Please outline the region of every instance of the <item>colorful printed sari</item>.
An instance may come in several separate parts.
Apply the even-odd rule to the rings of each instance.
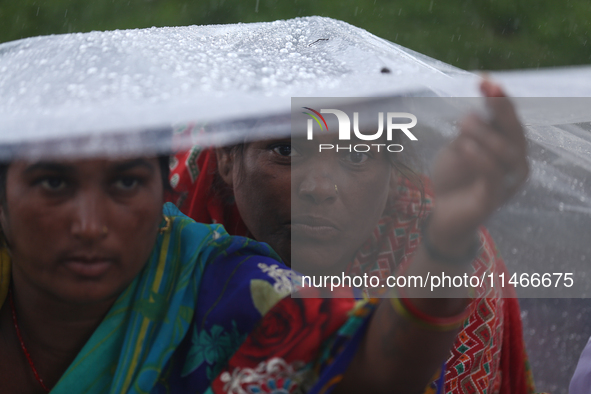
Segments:
[[[483,287],[471,305],[473,312],[458,335],[446,362],[445,381],[445,393],[462,394],[480,393],[485,394],[499,393],[522,394],[533,392],[533,384],[523,340],[519,306],[513,288],[501,289],[500,282],[493,287]],[[399,267],[410,263],[413,254],[420,242],[420,223],[432,207],[432,193],[428,179],[422,178],[422,190],[414,183],[400,177],[397,193],[391,196],[387,208],[372,235],[360,249],[346,274],[351,275],[367,274],[384,280]],[[187,215],[206,223],[223,223],[231,234],[249,236],[230,194],[224,192],[217,175],[215,153],[211,150],[204,150],[197,146],[190,151],[176,154],[171,167],[171,184],[177,193],[176,202]],[[480,228],[482,252],[472,264],[477,274],[501,273],[507,269],[486,229]],[[436,386],[435,380],[426,392],[435,392]],[[194,132],[190,127],[184,132]]]
[[[165,204],[164,214],[172,219],[172,228],[159,236],[155,247],[144,269],[122,294],[54,388],[51,394],[92,393],[267,393],[322,392],[337,381],[353,355],[363,333],[362,327],[374,306],[371,302],[357,306],[350,297],[341,299],[293,299],[289,297],[292,271],[283,265],[268,246],[242,237],[230,237],[222,227],[200,224],[184,216],[171,204]],[[10,260],[5,250],[0,255],[0,307],[5,303],[10,281]]]

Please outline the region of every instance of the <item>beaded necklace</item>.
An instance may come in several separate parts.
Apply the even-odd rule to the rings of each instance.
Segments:
[[[37,381],[41,386],[45,392],[49,393],[50,389],[45,385],[43,381],[39,375],[31,357],[24,343],[18,323],[13,298],[12,291],[12,287],[9,291],[9,300],[11,308],[12,316],[13,323],[22,349],[24,354]]]

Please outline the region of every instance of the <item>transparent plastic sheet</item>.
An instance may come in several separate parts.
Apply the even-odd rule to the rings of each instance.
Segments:
[[[567,67],[527,70],[494,71],[490,73],[490,77],[504,85],[508,94],[514,97],[589,97],[591,94],[591,66],[571,66]]]
[[[30,38],[0,45],[0,144],[17,143],[48,138],[75,137],[166,128],[171,124],[195,121],[219,124],[257,117],[289,113],[290,96],[319,95],[339,96],[388,94],[417,91],[456,76],[472,78],[471,74],[378,38],[361,29],[327,18],[312,17],[270,23],[160,28],[83,33]],[[249,129],[233,129],[239,133],[233,133],[222,127],[204,143],[228,144],[235,141]],[[92,149],[108,154],[110,142],[105,142],[103,149],[96,143]]]
[[[164,28],[62,35],[26,39],[0,45],[0,159],[55,157],[125,156],[166,153],[173,149],[187,149],[193,144],[226,145],[242,141],[290,136],[291,97],[379,97],[385,105],[392,96],[477,97],[478,77],[379,38],[363,30],[329,18],[312,17],[269,23]],[[569,110],[552,114],[553,104],[541,110],[540,103],[515,101],[528,131],[532,169],[529,184],[487,224],[511,271],[535,270],[541,258],[553,269],[564,270],[567,263],[584,273],[590,255],[587,239],[589,211],[588,164],[590,107],[586,101],[570,101]],[[580,351],[589,335],[590,306],[588,300],[550,299],[523,299],[522,303],[526,339],[539,389],[564,394]],[[590,67],[536,70],[492,74],[513,96],[570,97],[591,96]],[[430,145],[422,147],[427,158],[453,135],[453,128],[434,127]],[[205,132],[200,134],[177,133],[185,123],[203,123]],[[576,297],[589,297],[590,291],[586,286]],[[536,237],[543,250],[531,243]]]
[[[169,136],[160,131],[170,129],[170,125],[194,122],[211,125],[216,132],[199,135],[200,144],[231,144],[252,133],[252,120],[289,115],[290,97],[336,97],[449,96],[478,97],[476,75],[453,67],[374,36],[363,30],[331,18],[309,17],[269,23],[159,28],[82,33],[29,38],[0,45],[0,146],[17,146],[27,143],[71,137],[79,140],[76,150],[55,143],[53,151],[61,155],[78,155],[83,137],[91,138],[83,154],[124,154],[121,147],[166,151],[169,147]],[[591,86],[581,77],[589,73],[587,68],[494,73],[499,82],[507,81],[507,90],[521,96],[591,96]],[[140,135],[135,142],[128,144],[105,136]],[[177,135],[178,146],[188,146],[197,141],[193,138],[183,140]],[[288,126],[267,129],[268,134],[288,132]],[[0,159],[7,159],[15,151],[2,148]],[[578,113],[580,123],[590,119],[586,110]],[[143,138],[146,131],[159,131],[148,139]]]
[[[591,294],[591,267],[587,261],[591,256],[591,247],[587,241],[588,232],[591,227],[591,190],[589,186],[591,140],[590,123],[561,124],[579,108],[589,108],[591,99],[583,98],[546,99],[542,98],[518,98],[513,101],[518,108],[524,108],[534,122],[524,123],[529,145],[530,176],[523,188],[503,207],[493,214],[486,225],[493,237],[510,271],[509,275],[489,281],[490,286],[509,286],[510,279],[520,298],[589,298]],[[336,191],[339,183],[347,182],[342,172],[353,173],[354,169],[342,170],[342,166],[325,165],[326,161],[338,158],[343,164],[351,153],[360,157],[375,143],[382,143],[382,150],[390,147],[389,143],[398,144],[392,150],[399,161],[428,177],[437,151],[456,135],[457,121],[472,111],[487,116],[480,99],[398,97],[389,99],[366,99],[294,98],[292,110],[292,147],[306,151],[305,158],[325,155],[325,160],[316,160],[314,166],[323,168],[314,182],[333,182]],[[412,140],[399,128],[392,131],[394,142],[385,139],[388,121],[383,118],[389,113],[399,113],[392,122],[409,123],[409,119],[399,119],[413,114],[417,120],[416,126],[409,130],[417,140]],[[321,126],[335,133],[342,130],[333,109],[337,109],[348,115],[351,140],[341,140],[341,135],[327,133]],[[342,207],[341,212],[334,212],[335,218],[354,214],[373,204],[375,196],[369,194],[355,206]],[[321,213],[312,211],[315,204],[307,204],[308,213],[296,197],[292,197],[292,216],[313,216]],[[356,138],[353,131],[355,123],[365,136],[373,135],[378,128],[379,113],[382,118],[383,135],[379,140],[365,141]],[[314,272],[314,267],[308,269],[306,261],[301,262],[292,260],[292,268],[303,273]],[[345,223],[361,223],[351,218],[337,225],[344,233],[354,231]],[[292,259],[298,253],[298,240],[292,237]],[[347,271],[348,266],[335,267],[336,277]],[[424,287],[438,288],[438,282],[433,278]],[[292,188],[300,188],[300,178],[292,180]],[[364,253],[379,255],[380,251],[364,249]],[[304,147],[303,143],[314,145],[315,153]],[[329,245],[319,238],[316,243],[320,247]],[[354,189],[344,189],[339,193],[352,193]],[[388,286],[381,283],[375,295],[380,296],[379,288]],[[341,153],[328,157],[339,148]],[[307,173],[311,174],[318,169],[310,168]],[[312,115],[323,120],[318,124]],[[376,153],[376,144],[370,152]],[[327,216],[331,214],[327,203]],[[353,236],[347,243],[356,241]],[[375,173],[367,172],[370,178]],[[358,113],[356,123],[354,113]],[[366,284],[367,290],[373,290]]]
[[[517,272],[516,280],[519,284],[516,288],[521,303],[525,340],[538,390],[565,394],[581,350],[587,342],[591,317],[590,288],[590,268],[589,261],[591,250],[588,239],[591,228],[589,179],[591,143],[590,123],[561,123],[584,116],[583,108],[589,108],[591,98],[519,98],[512,101],[530,121],[524,124],[528,141],[530,172],[529,180],[508,203],[492,215],[486,224],[507,266],[510,276]],[[321,128],[310,115],[312,109],[339,108],[348,113],[353,130],[353,110],[359,113],[360,129],[366,134],[372,134],[378,129],[376,120],[378,112],[396,111],[412,113],[418,118],[417,126],[411,129],[419,141],[403,138],[399,141],[407,150],[393,155],[411,155],[405,161],[417,171],[428,175],[436,152],[456,135],[457,121],[471,111],[487,117],[481,100],[473,99],[426,98],[399,98],[377,100],[298,98],[292,99],[292,145],[298,147],[297,136],[306,138],[306,122],[312,121],[314,136],[321,135]],[[549,287],[533,286],[532,274],[567,273],[573,273],[574,287],[566,287],[552,279]],[[340,184],[339,193],[351,193],[344,187],[342,178],[326,170],[322,176]],[[326,127],[333,131],[339,130],[335,115],[325,112]],[[306,265],[293,260],[292,268],[306,272]],[[341,145],[371,143],[375,141],[345,141]],[[292,188],[301,187],[301,180],[292,179]],[[327,286],[323,295],[328,297],[332,294]],[[292,249],[298,242],[292,235]],[[331,211],[327,206],[322,213],[327,214]],[[302,214],[295,208],[292,213]],[[389,296],[388,292],[376,295]]]

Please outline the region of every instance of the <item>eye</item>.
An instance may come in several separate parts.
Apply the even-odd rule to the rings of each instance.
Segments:
[[[45,189],[49,191],[58,191],[62,190],[66,187],[66,183],[65,180],[59,177],[47,177],[39,181],[41,186]]]
[[[351,152],[346,155],[344,159],[350,162],[355,164],[359,164],[363,163],[369,159],[369,155],[367,153],[357,152]]]
[[[292,147],[291,143],[280,143],[282,144],[277,144],[272,147],[273,152],[274,152],[283,157],[292,157],[298,155],[298,152],[293,148]]]
[[[132,190],[139,184],[139,180],[137,178],[131,177],[122,177],[114,182],[115,187],[120,190],[124,191],[128,191]]]

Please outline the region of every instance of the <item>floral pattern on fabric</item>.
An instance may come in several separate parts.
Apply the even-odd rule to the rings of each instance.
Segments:
[[[208,365],[206,374],[208,378],[212,379],[219,374],[221,368],[229,359],[235,351],[245,340],[246,334],[239,332],[234,321],[232,327],[229,331],[225,331],[223,327],[218,325],[214,325],[210,332],[204,330],[200,332],[194,327],[191,347],[184,367],[182,372],[182,376],[186,376],[198,368],[204,363]]]
[[[170,364],[166,384],[162,384],[160,392],[185,392],[189,387],[196,392],[221,393],[282,393],[305,392],[317,382],[332,378],[342,372],[343,368],[326,371],[326,366],[332,365],[335,359],[347,366],[349,362],[334,350],[332,360],[325,360],[320,347],[329,342],[355,349],[358,343],[351,340],[352,336],[360,332],[351,321],[360,319],[367,320],[370,314],[349,314],[355,307],[355,301],[350,297],[341,299],[293,298],[289,297],[291,288],[290,280],[295,274],[280,262],[259,256],[244,256],[236,255],[217,260],[203,272],[203,282],[209,285],[201,287],[196,307],[192,330],[179,348],[178,357],[179,362]],[[341,327],[350,326],[345,335],[340,332]],[[315,368],[322,363],[325,368]]]
[[[317,391],[322,387],[338,382],[360,341],[361,326],[367,322],[377,302],[368,302],[357,306],[352,297],[339,299],[305,298],[296,298],[286,297],[271,309],[230,360],[228,364],[212,385],[212,392],[217,393],[229,392],[239,394],[264,393],[308,393]],[[343,366],[330,369],[336,364],[334,360],[339,360]],[[349,347],[348,355],[343,353]]]
[[[221,226],[200,224],[184,216],[171,204],[165,204],[163,212],[172,223],[167,231],[159,234],[156,244],[143,270],[120,296],[99,326],[53,389],[52,393],[122,394],[207,393],[245,390],[249,393],[291,393],[340,373],[343,369],[330,368],[336,364],[348,365],[348,357],[336,357],[327,370],[311,373],[321,360],[320,344],[339,338],[338,328],[347,322],[353,305],[350,298],[325,302],[305,299],[293,302],[291,298],[276,292],[275,285],[290,272],[267,245],[241,237],[230,237]],[[0,296],[6,294],[10,280],[10,256],[0,250]],[[267,303],[263,312],[255,304],[255,295],[261,288],[278,294],[273,305]],[[342,341],[354,352],[358,343],[343,337]]]
[[[309,369],[302,363],[296,362],[290,365],[283,358],[272,358],[267,361],[262,361],[256,368],[245,368],[237,367],[231,372],[223,372],[219,379],[224,384],[223,389],[223,393],[234,394],[257,394],[261,393],[278,394],[284,394],[301,392],[301,387],[306,380],[306,375],[309,375]]]

